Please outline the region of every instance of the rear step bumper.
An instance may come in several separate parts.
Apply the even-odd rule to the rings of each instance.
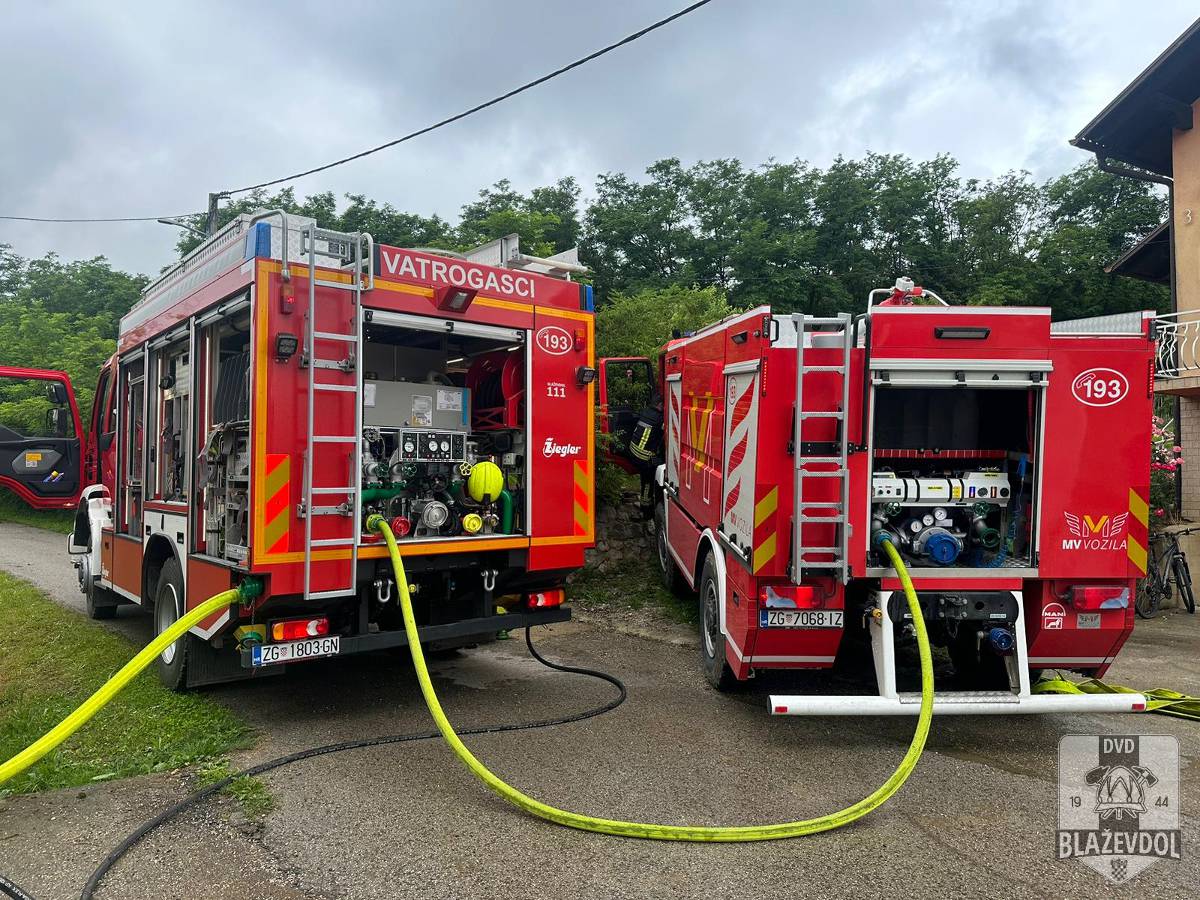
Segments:
[[[444,641],[455,641],[473,637],[481,638],[494,636],[497,632],[518,629],[527,626],[550,624],[567,621],[571,618],[571,609],[568,605],[521,612],[516,612],[464,620],[448,624],[419,626],[418,631],[422,644],[426,646]],[[392,631],[341,637],[338,657],[358,653],[407,646],[408,640],[404,628]],[[244,648],[241,652],[241,665],[248,670],[252,668],[252,650]]]
[[[934,713],[940,715],[967,715],[1142,712],[1146,707],[1146,696],[1134,693],[1074,695],[1070,694],[1033,694],[1022,696],[1007,692],[966,692],[962,693],[935,694]],[[836,696],[770,695],[770,711],[775,715],[842,716],[918,715],[920,707],[920,694],[912,693],[893,697],[871,696]]]

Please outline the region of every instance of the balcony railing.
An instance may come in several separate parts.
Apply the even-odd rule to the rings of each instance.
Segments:
[[[1156,316],[1155,323],[1157,341],[1155,371],[1155,378],[1164,380],[1192,377],[1200,377],[1200,310],[1190,310]]]

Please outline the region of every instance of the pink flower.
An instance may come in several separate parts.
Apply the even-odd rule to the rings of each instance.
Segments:
[[[1182,447],[1178,445],[1172,447],[1172,452],[1178,454],[1182,452]]]
[[[1164,514],[1164,508],[1157,508],[1154,513],[1156,517],[1162,517]]]

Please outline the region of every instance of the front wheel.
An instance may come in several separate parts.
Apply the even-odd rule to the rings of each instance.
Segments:
[[[93,576],[90,563],[91,559],[90,553],[79,557],[77,565],[78,576],[81,590],[85,596],[85,610],[89,618],[96,620],[114,619],[119,603],[118,598],[114,593],[99,585]]]
[[[720,628],[720,594],[713,560],[711,554],[705,561],[700,582],[700,651],[702,667],[709,684],[722,693],[730,690],[738,683],[726,660],[726,639]]]
[[[660,503],[655,506],[654,513],[655,541],[661,581],[665,588],[673,593],[681,593],[685,585],[669,549],[668,544],[665,519],[666,513],[664,504]]]

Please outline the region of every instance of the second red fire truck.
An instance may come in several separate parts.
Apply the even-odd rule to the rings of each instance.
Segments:
[[[912,645],[912,629],[898,579],[877,545],[886,535],[908,564],[934,640],[947,648],[954,668],[939,684],[936,711],[1001,713],[1063,710],[1126,711],[1145,701],[1141,695],[1060,696],[1033,692],[1038,673],[1059,668],[1102,677],[1133,628],[1135,583],[1146,571],[1154,313],[1147,312],[1052,324],[1049,308],[951,307],[902,278],[894,289],[873,292],[865,313],[824,318],[754,308],[667,344],[659,361],[664,427],[656,519],[659,560],[667,583],[699,593],[703,666],[710,682],[722,689],[769,669],[830,669],[840,660],[873,659],[878,696],[773,696],[776,714],[916,714],[920,698],[897,663]]]

